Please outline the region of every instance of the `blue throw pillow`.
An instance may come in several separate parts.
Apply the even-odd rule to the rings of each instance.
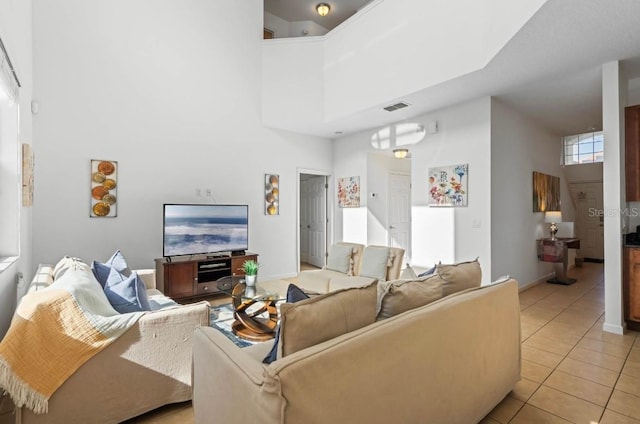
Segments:
[[[94,260],[91,265],[92,272],[103,287],[104,287],[106,283],[112,268],[113,268],[125,277],[130,277],[131,272],[122,253],[118,249],[107,261],[106,263],[101,263]]]
[[[124,313],[144,311],[152,310],[147,296],[145,284],[135,271],[128,277],[120,278],[122,274],[112,268],[108,278],[104,287],[104,291],[113,308],[120,313]]]
[[[293,284],[289,284],[287,292],[286,301],[288,303],[295,303],[299,301],[304,300],[310,297],[298,287]],[[272,348],[265,358],[262,363],[269,364],[277,359],[277,348],[279,341],[280,331],[280,327],[278,327],[274,340],[274,343]]]
[[[436,269],[436,268],[435,264],[433,267],[422,273],[417,276],[419,277],[424,277],[435,273]]]

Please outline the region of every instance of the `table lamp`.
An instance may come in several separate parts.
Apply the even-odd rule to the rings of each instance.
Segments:
[[[550,223],[549,227],[550,237],[552,240],[556,240],[556,234],[558,230],[557,223],[562,221],[562,215],[560,211],[547,211],[545,214],[545,223]]]

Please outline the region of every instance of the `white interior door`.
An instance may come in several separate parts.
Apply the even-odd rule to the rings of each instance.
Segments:
[[[388,180],[388,244],[392,247],[399,247],[405,250],[404,262],[410,262],[411,254],[411,175],[390,173]]]
[[[580,245],[579,256],[585,258],[600,260],[604,260],[604,218],[601,213],[594,213],[594,211],[603,211],[603,186],[602,182],[585,182],[583,183],[570,183],[570,191],[575,203],[576,220],[575,227],[576,235],[580,240]]]
[[[310,185],[309,180],[301,179],[300,182],[300,214],[299,218],[300,226],[300,261],[309,263],[309,230],[310,226],[309,209]]]
[[[321,175],[306,175],[302,174],[300,184],[300,260],[318,267],[323,267],[325,263],[327,221],[326,204],[327,192],[326,177]]]

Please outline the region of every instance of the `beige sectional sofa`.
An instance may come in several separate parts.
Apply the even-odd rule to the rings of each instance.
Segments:
[[[17,423],[29,424],[36,423],[117,423],[170,403],[186,401],[192,398],[191,375],[192,340],[194,328],[209,325],[209,304],[205,301],[188,305],[177,305],[155,288],[155,270],[137,270],[145,284],[149,301],[160,310],[147,312],[129,329],[111,344],[90,359],[83,365],[54,392],[48,403],[48,414],[36,414],[24,407],[17,410]],[[29,287],[29,291],[42,290],[53,282],[53,265],[40,265]]]
[[[512,279],[481,287],[475,280],[471,289],[466,282],[444,280],[439,275],[412,280],[400,280],[340,290],[281,307],[281,325],[277,359],[267,365],[262,361],[274,343],[267,342],[241,349],[214,328],[196,328],[194,339],[194,411],[197,423],[237,424],[258,421],[263,424],[332,423],[457,423],[464,424],[477,423],[509,393],[520,378],[520,313],[517,282]],[[345,327],[342,334],[335,336],[335,329],[341,325]],[[480,277],[479,269],[471,272],[476,280]],[[420,296],[426,304],[414,307]],[[442,298],[444,291],[453,293]],[[295,321],[294,331],[288,328]]]
[[[319,270],[309,270],[301,271],[298,275],[298,285],[305,290],[321,293],[325,293],[339,289],[358,286],[378,280],[394,280],[399,278],[403,262],[404,249],[392,247],[370,245],[365,247],[363,244],[344,242],[337,242],[330,247],[326,266]],[[386,264],[382,271],[378,265],[382,259]]]

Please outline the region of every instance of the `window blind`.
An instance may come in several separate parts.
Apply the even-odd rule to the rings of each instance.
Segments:
[[[14,102],[18,96],[18,91],[21,86],[18,78],[2,39],[0,39],[0,87]]]

